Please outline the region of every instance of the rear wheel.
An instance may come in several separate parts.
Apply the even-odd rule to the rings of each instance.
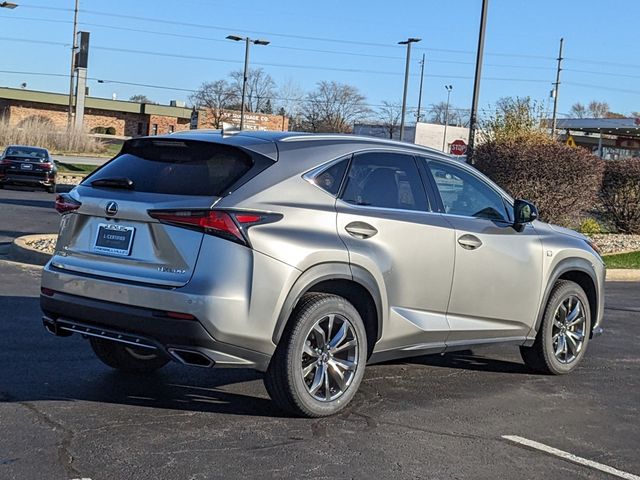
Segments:
[[[111,341],[93,337],[90,340],[91,347],[98,358],[104,363],[112,368],[126,372],[137,373],[149,373],[159,369],[168,363],[169,359],[165,356],[153,350],[125,345]]]
[[[318,417],[332,415],[345,408],[354,396],[363,377],[367,356],[367,339],[363,322],[357,310],[344,298],[335,295],[319,294],[305,294],[296,308],[272,359],[265,377],[265,385],[271,398],[280,408],[296,415],[311,417]]]
[[[46,189],[47,192],[52,194],[57,192],[57,186],[55,183],[50,186],[47,186]]]
[[[521,356],[527,366],[538,372],[555,375],[568,373],[576,368],[584,356],[589,339],[591,324],[589,301],[583,289],[573,281],[562,280],[557,282],[553,289],[545,309],[544,316],[534,344],[530,347],[520,347]]]

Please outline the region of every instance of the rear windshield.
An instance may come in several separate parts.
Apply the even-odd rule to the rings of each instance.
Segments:
[[[46,162],[48,159],[48,155],[46,150],[38,148],[25,147],[19,146],[11,146],[6,149],[4,153],[5,158],[13,157],[22,160],[26,161],[41,162]]]
[[[83,183],[88,184],[100,179],[125,178],[131,180],[135,191],[165,194],[186,195],[221,196],[252,167],[253,162],[250,156],[238,148],[207,142],[194,141],[141,139],[128,142],[123,149],[123,153],[90,176]]]

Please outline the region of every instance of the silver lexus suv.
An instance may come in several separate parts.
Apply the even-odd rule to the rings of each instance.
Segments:
[[[57,248],[42,276],[41,302],[45,329],[59,337],[76,333],[88,338],[97,358],[115,369],[144,373],[159,369],[171,360],[198,367],[244,367],[265,372],[266,391],[281,408],[296,415],[315,417],[335,414],[355,396],[367,363],[464,349],[481,344],[506,343],[518,345],[524,362],[535,371],[551,374],[569,373],[581,362],[591,337],[601,332],[605,268],[590,240],[575,232],[538,221],[536,208],[524,200],[515,200],[473,168],[439,152],[409,144],[352,136],[254,132],[229,135],[210,130],[127,140],[120,154],[55,202],[62,216]]]

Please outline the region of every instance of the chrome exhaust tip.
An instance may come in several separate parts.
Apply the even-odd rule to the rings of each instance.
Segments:
[[[215,362],[207,356],[199,351],[175,348],[170,348],[167,350],[172,357],[179,362],[185,365],[206,368],[214,367]]]

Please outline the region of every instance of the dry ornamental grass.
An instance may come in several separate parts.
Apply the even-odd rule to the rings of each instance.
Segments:
[[[4,146],[11,145],[26,145],[42,147],[57,153],[101,153],[107,150],[105,143],[82,132],[71,129],[59,131],[46,119],[26,119],[17,126],[11,126],[4,122],[0,122],[0,145]]]

